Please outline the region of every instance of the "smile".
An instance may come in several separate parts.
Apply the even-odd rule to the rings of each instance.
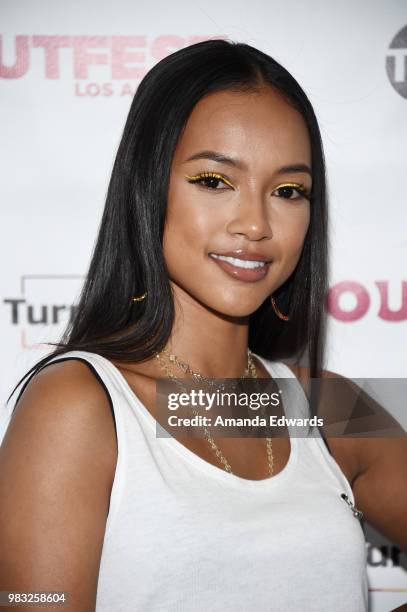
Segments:
[[[230,276],[238,280],[246,282],[255,282],[263,279],[267,274],[271,262],[246,260],[237,258],[210,253],[209,256],[220,268]]]

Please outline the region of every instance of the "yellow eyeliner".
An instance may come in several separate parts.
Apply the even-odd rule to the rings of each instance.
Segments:
[[[302,190],[306,191],[304,186],[303,184],[286,182],[277,186],[275,189],[278,189],[284,187],[290,187],[298,189],[302,189]]]
[[[279,185],[275,188],[275,191],[284,187],[289,187],[295,189],[302,195],[308,199],[310,198],[310,196],[311,192],[306,189],[303,183],[296,183],[286,182]]]
[[[218,179],[222,181],[234,189],[234,185],[227,179],[222,175],[217,173],[211,172],[204,172],[194,176],[184,175],[185,177],[186,178],[193,182],[196,182],[204,178],[213,178]]]

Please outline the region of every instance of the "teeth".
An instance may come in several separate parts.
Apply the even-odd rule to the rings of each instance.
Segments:
[[[221,260],[226,261],[237,267],[244,268],[251,268],[251,269],[255,268],[264,267],[266,262],[258,261],[251,261],[238,259],[236,258],[219,255],[214,254],[210,254],[210,256]]]

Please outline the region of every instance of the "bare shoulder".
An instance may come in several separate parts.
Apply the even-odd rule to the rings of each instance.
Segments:
[[[30,590],[46,588],[70,592],[71,602],[68,609],[94,610],[98,571],[117,456],[114,425],[107,394],[88,366],[77,359],[47,365],[31,379],[18,401],[0,449],[0,538],[3,544],[0,559],[0,574],[8,590]]]
[[[17,436],[34,436],[34,431],[30,428],[35,427],[35,436],[44,436],[44,432],[52,433],[51,443],[58,439],[65,440],[73,437],[77,445],[85,443],[93,450],[101,449],[102,443],[104,451],[103,456],[108,466],[117,452],[113,419],[108,395],[99,381],[87,365],[75,358],[64,361],[50,364],[32,377],[18,401],[5,437],[3,445],[6,449]]]

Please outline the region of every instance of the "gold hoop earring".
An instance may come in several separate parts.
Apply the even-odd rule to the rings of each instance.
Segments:
[[[271,296],[270,300],[274,311],[278,318],[282,319],[280,320],[289,321],[290,319],[290,317],[282,313],[277,306],[277,305],[273,296]]]
[[[147,295],[147,292],[146,292],[140,296],[136,297],[133,297],[132,300],[134,302],[139,302],[143,300],[144,300]]]

